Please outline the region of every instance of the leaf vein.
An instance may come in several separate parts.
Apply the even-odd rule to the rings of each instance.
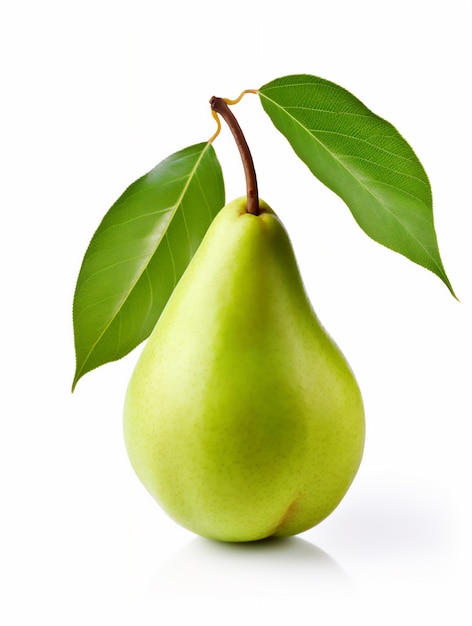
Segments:
[[[97,336],[95,340],[91,345],[82,362],[81,367],[77,369],[75,377],[76,382],[80,378],[91,356],[116,317],[122,309],[127,300],[149,264],[162,240],[162,236],[156,243],[154,247],[154,251],[149,255],[147,263],[143,265],[141,271],[127,290],[122,296],[108,322]],[[172,215],[175,215],[183,200],[190,186],[192,179],[201,163],[204,156],[211,145],[208,141],[198,156],[194,165],[186,177],[181,177],[181,180],[187,180],[173,207]],[[174,268],[174,285],[176,280],[175,266]],[[168,235],[166,230],[165,235]]]
[[[373,197],[378,204],[383,207],[398,224],[426,253],[435,267],[440,271],[442,269],[428,248],[423,245],[414,234],[395,214],[389,207],[382,202],[380,197],[360,180],[359,180],[339,157],[336,153],[329,149],[329,147],[318,138],[313,135],[308,128],[301,123],[297,118],[287,111],[284,107],[274,100],[268,97],[262,92],[260,92],[261,97],[264,97],[284,113],[291,118],[301,132],[305,132],[317,142],[353,179],[355,183],[362,187],[367,194]]]

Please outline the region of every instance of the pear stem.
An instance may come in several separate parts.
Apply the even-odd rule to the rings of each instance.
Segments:
[[[233,135],[240,153],[243,164],[246,180],[247,202],[247,212],[255,215],[259,215],[259,203],[257,182],[255,169],[251,153],[243,133],[239,124],[234,115],[229,108],[227,102],[222,98],[214,96],[210,99],[211,109],[222,117],[228,125]]]

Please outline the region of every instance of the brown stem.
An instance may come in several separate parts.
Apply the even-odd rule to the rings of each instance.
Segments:
[[[243,164],[246,179],[247,201],[247,212],[255,215],[259,215],[259,203],[257,182],[255,169],[251,153],[243,133],[234,115],[223,98],[213,96],[210,100],[211,109],[221,115],[230,128],[239,150]]]

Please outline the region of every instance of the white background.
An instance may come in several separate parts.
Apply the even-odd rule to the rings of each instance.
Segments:
[[[241,624],[315,623],[326,624],[470,624],[471,492],[470,426],[471,416],[471,258],[470,1],[324,2],[191,1],[20,1],[3,3],[0,16],[1,285],[0,352],[3,364],[0,433],[0,621],[7,626],[38,624],[58,625]],[[139,351],[91,373],[70,393],[74,364],[71,306],[75,281],[86,246],[99,221],[124,188],[172,152],[207,139],[215,131],[207,100],[214,94],[230,98],[282,75],[305,72],[327,78],[349,89],[371,109],[394,124],[415,149],[429,175],[433,189],[436,226],[444,264],[461,302],[454,301],[437,277],[369,240],[358,228],[345,205],[313,178],[273,127],[254,96],[247,96],[235,110],[253,151],[262,196],[278,212],[290,232],[307,289],[320,318],[348,357],[363,391],[367,417],[366,452],[360,472],[341,506],[319,526],[292,540],[240,546],[215,544],[197,537],[173,523],[150,498],[132,472],[122,440],[121,415],[124,392]],[[225,173],[228,200],[244,193],[244,175],[227,129],[214,143]]]

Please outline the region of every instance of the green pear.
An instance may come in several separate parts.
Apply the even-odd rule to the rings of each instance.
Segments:
[[[215,218],[199,248],[177,286],[141,354],[129,384],[124,406],[124,435],[130,461],[142,483],[173,519],[191,531],[216,540],[238,542],[296,534],[315,526],[335,509],[351,484],[361,460],[364,442],[364,413],[360,391],[348,363],[318,321],[306,294],[288,235],[275,213],[261,200],[259,216],[247,213],[245,197],[228,204]]]

